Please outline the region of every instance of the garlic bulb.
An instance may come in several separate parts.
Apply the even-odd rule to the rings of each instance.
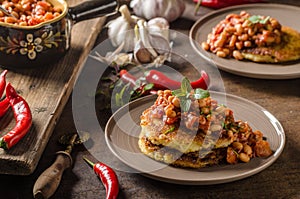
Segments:
[[[162,17],[171,22],[175,20],[180,17],[185,9],[185,5],[183,1],[184,0],[133,0],[130,2],[130,6],[133,10],[136,15],[146,19],[149,20],[156,17]]]
[[[111,21],[106,25],[108,29],[108,35],[110,39],[113,46],[116,47],[120,46],[123,42],[124,43],[123,50],[127,52],[131,51],[134,49],[135,41],[135,37],[133,29],[139,19],[139,18],[133,15],[131,15],[129,10],[127,6],[123,5],[119,8],[119,12],[121,13],[121,16]]]
[[[115,65],[122,66],[129,64],[133,64],[138,65],[143,63],[149,63],[156,66],[163,64],[165,60],[169,60],[169,56],[171,49],[169,38],[169,22],[165,18],[161,17],[153,18],[147,22],[143,19],[137,17],[133,15],[131,15],[126,5],[122,5],[119,9],[121,16],[107,24],[108,30],[108,35],[113,46],[118,48],[113,52],[107,53],[105,57],[101,56],[99,53],[92,57],[102,62],[109,64],[114,63]]]

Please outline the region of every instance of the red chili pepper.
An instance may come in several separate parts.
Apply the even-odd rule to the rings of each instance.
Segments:
[[[5,116],[5,114],[8,110],[10,106],[10,102],[8,98],[6,98],[0,102],[0,116],[1,118],[4,114]]]
[[[191,84],[192,88],[196,89],[197,88],[201,88],[206,90],[207,89],[209,84],[210,84],[210,80],[208,75],[203,69],[201,72],[201,76],[198,80],[191,82]]]
[[[179,89],[181,86],[181,82],[176,81],[169,78],[161,72],[156,70],[151,70],[146,73],[146,81],[150,83],[153,83],[155,88],[158,89],[171,89],[169,90]],[[201,71],[201,77],[197,80],[193,82],[191,82],[191,86],[195,89],[198,88],[207,89],[209,82],[209,78],[206,72],[205,71]]]
[[[17,93],[11,84],[9,83],[6,87],[6,96],[14,113],[14,117],[16,122],[15,127],[5,135],[4,136],[0,138],[0,147],[6,149],[8,149],[15,145],[15,144],[19,142],[19,140],[23,138],[29,130],[32,124],[32,118],[31,111],[27,102],[19,95]]]
[[[266,2],[262,0],[195,0],[193,1],[197,3],[197,7],[199,6],[203,6],[216,9],[222,8],[230,6],[243,4],[250,3],[257,3]]]
[[[101,180],[106,190],[106,199],[116,199],[118,195],[119,189],[119,185],[117,176],[113,169],[106,165],[106,164],[99,162],[95,163],[95,164],[93,163],[89,160],[85,158],[83,158],[93,169],[96,174]]]
[[[167,77],[166,75],[159,71],[155,70],[151,70],[147,72],[145,78],[146,76],[146,81],[153,84],[156,89],[165,90],[163,89],[168,89],[172,90],[180,88],[181,84],[180,82],[173,80]]]
[[[6,75],[8,71],[6,70],[4,70],[0,75],[0,97],[2,96],[6,86]],[[10,106],[9,100],[6,98],[0,102],[0,117],[1,117],[6,113]]]
[[[120,74],[120,76],[121,80],[125,83],[129,83],[131,87],[135,87],[137,85],[136,80],[137,82],[137,78],[130,74],[127,70],[123,69],[122,69],[119,74]]]
[[[1,97],[5,89],[6,85],[6,75],[8,71],[6,70],[5,70],[1,73],[0,78],[0,97]]]

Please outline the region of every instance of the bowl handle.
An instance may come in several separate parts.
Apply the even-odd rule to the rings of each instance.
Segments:
[[[69,7],[69,14],[74,24],[81,21],[90,19],[107,15],[112,15],[117,13],[118,7],[118,1],[116,0],[92,0],[85,2],[73,7]]]

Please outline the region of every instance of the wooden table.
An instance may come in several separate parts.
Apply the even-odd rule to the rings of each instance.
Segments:
[[[242,180],[224,184],[204,186],[190,186],[178,185],[161,182],[144,177],[141,175],[129,172],[117,171],[120,185],[120,198],[228,198],[300,198],[300,133],[300,127],[299,123],[300,119],[300,79],[284,80],[267,80],[247,78],[231,74],[221,71],[221,75],[224,82],[226,92],[232,94],[246,98],[262,106],[271,112],[282,124],[286,134],[286,144],[283,152],[277,161],[265,170],[255,175]],[[77,199],[86,198],[90,199],[97,198],[104,198],[105,194],[105,189],[93,172],[82,159],[83,155],[89,157],[93,160],[95,160],[90,153],[91,148],[97,147],[97,153],[106,157],[108,150],[103,140],[84,146],[79,146],[75,147],[72,153],[74,164],[73,168],[65,171],[60,186],[55,194],[52,198],[68,198]],[[32,198],[32,189],[36,179],[47,167],[51,165],[55,158],[55,152],[65,149],[57,143],[57,139],[63,134],[67,132],[75,132],[76,129],[73,121],[72,108],[72,98],[70,98],[58,122],[36,169],[32,175],[24,176],[0,175],[0,195],[7,199],[26,198]],[[186,19],[180,19],[172,24],[172,28],[187,33],[194,22]],[[101,113],[103,116],[100,123],[103,128],[109,116],[108,113]],[[296,0],[289,0],[284,2],[286,3],[300,6],[300,2]],[[105,34],[100,34],[97,43],[103,40]],[[278,0],[273,2],[282,2]]]

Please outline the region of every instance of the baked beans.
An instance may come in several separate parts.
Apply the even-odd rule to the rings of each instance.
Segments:
[[[213,28],[211,33],[207,37],[207,41],[201,43],[202,48],[207,51],[211,51],[220,57],[233,57],[239,60],[244,59],[240,51],[247,48],[251,48],[269,46],[280,43],[282,34],[281,29],[281,24],[275,19],[270,17],[253,15],[251,16],[248,12],[243,11],[239,14],[230,14]]]
[[[58,16],[62,13],[62,9],[54,6],[45,0],[5,0],[1,1],[2,8],[3,6],[10,13],[15,17],[13,17],[5,15],[1,10],[0,13],[0,22],[1,22],[18,25],[23,26],[33,26],[52,19]]]

